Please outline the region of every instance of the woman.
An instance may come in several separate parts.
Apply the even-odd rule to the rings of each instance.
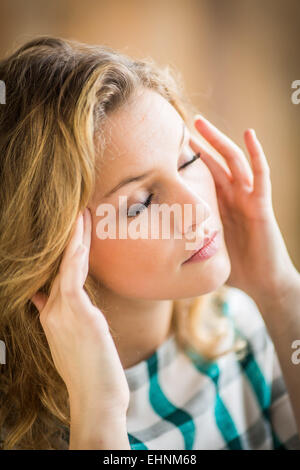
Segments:
[[[134,60],[105,46],[91,46],[52,37],[40,37],[24,45],[0,64],[0,78],[6,83],[7,103],[0,114],[1,196],[1,306],[0,329],[7,351],[7,362],[2,366],[0,423],[4,449],[108,449],[293,448],[299,446],[300,403],[297,394],[300,384],[290,363],[291,341],[300,336],[300,324],[295,307],[300,298],[299,276],[288,255],[272,210],[269,171],[263,151],[252,129],[245,132],[245,141],[251,157],[252,170],[241,150],[203,117],[197,116],[194,135],[191,120],[196,109],[182,96],[180,84],[167,67],[161,71],[152,60]],[[160,231],[161,218],[147,226],[151,205],[175,204],[181,209],[186,205],[193,210],[183,220],[175,215],[167,239]],[[105,208],[113,209],[108,224],[118,235],[106,237],[102,217]],[[149,227],[160,230],[158,237],[136,237],[137,225],[149,236]],[[224,156],[227,165],[221,163],[205,145],[205,139]],[[120,236],[120,227],[126,228],[125,236]]]

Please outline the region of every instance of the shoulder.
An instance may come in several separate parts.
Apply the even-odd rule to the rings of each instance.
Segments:
[[[258,307],[253,298],[240,289],[226,286],[225,293],[223,297],[225,313],[233,320],[235,325],[241,333],[248,337],[251,337],[260,330],[266,330],[265,324]]]
[[[268,412],[273,434],[276,438],[274,442],[274,448],[279,448],[283,444],[286,449],[300,449],[300,442],[292,407],[279,360],[272,340],[270,336],[258,307],[253,299],[243,291],[237,288],[226,286],[224,298],[224,307],[236,330],[246,339],[247,345],[247,356],[240,363],[247,379],[251,382],[252,389],[257,398],[258,402],[264,410],[269,409]]]
[[[271,380],[273,369],[275,350],[274,345],[269,334],[262,316],[258,307],[253,298],[240,289],[226,286],[223,308],[232,322],[236,336],[243,338],[246,342],[247,346],[248,356],[252,358],[260,368],[266,379]]]

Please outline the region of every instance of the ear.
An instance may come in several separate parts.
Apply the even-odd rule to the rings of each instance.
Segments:
[[[34,303],[40,314],[43,309],[46,303],[47,303],[48,297],[44,294],[40,292],[35,293],[31,299],[31,301]]]

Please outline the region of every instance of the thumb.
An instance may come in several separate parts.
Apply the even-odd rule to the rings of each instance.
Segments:
[[[31,299],[31,300],[34,304],[40,313],[44,308],[45,304],[47,303],[48,297],[44,294],[40,292],[38,292],[32,296]]]

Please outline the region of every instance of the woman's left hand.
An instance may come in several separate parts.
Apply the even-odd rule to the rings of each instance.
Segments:
[[[225,242],[231,262],[231,273],[225,284],[241,289],[254,298],[278,295],[282,294],[288,289],[291,282],[299,275],[291,260],[273,212],[271,191],[270,170],[261,145],[253,129],[247,129],[244,134],[245,142],[251,158],[251,168],[243,151],[225,135],[203,117],[196,115],[194,123],[195,127],[205,140],[224,157],[228,167],[215,158],[192,133],[190,143],[191,147],[196,153],[200,152],[202,160],[208,167],[214,178],[220,213],[224,229],[224,236]]]

